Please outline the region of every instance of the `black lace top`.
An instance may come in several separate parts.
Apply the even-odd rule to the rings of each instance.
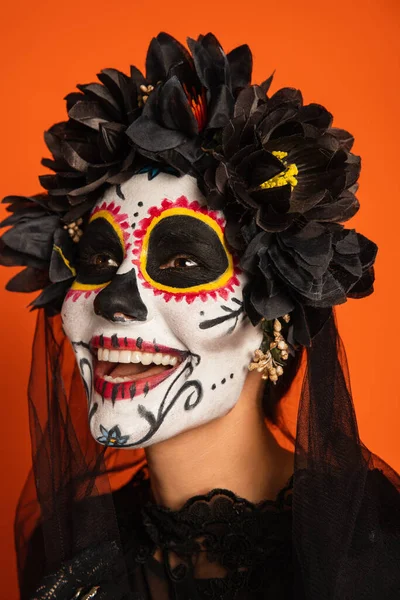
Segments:
[[[21,599],[56,600],[152,600],[293,600],[292,511],[293,476],[275,499],[253,504],[227,490],[215,489],[207,494],[193,497],[177,512],[152,503],[149,480],[143,477],[144,472],[140,472],[131,482],[113,495],[124,559],[124,573],[112,567],[119,552],[115,542],[107,542],[87,549],[62,565],[58,571],[44,578],[34,594],[22,594]],[[31,576],[38,578],[42,566],[34,558],[43,554],[35,540],[29,563],[32,569]],[[130,591],[126,591],[125,583],[128,577]],[[91,505],[92,512],[96,514],[96,507]],[[302,598],[297,588],[296,598]]]
[[[292,477],[274,501],[268,500],[255,505],[227,490],[217,489],[205,495],[193,497],[179,511],[172,511],[145,500],[150,488],[147,482],[142,483],[142,511],[135,511],[136,518],[132,517],[132,506],[119,504],[119,524],[132,587],[138,600],[201,600],[249,600],[265,598],[276,600],[292,598],[293,578],[291,528]]]

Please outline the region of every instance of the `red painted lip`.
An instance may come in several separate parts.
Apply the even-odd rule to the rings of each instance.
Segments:
[[[104,399],[113,401],[120,400],[131,400],[136,397],[142,395],[146,396],[149,391],[153,389],[172,374],[174,373],[181,364],[180,362],[179,364],[155,376],[147,378],[142,378],[136,381],[114,384],[105,380],[101,377],[95,375],[94,380],[94,385],[96,392],[100,394]]]
[[[176,356],[185,356],[187,352],[157,344],[157,343],[145,341],[139,337],[135,339],[124,337],[119,337],[115,335],[108,337],[101,335],[92,337],[90,344],[92,349],[103,348],[118,350],[137,350],[142,352],[155,353],[162,353]]]
[[[116,350],[137,350],[143,352],[168,354],[171,356],[178,356],[180,360],[177,365],[153,376],[141,378],[135,381],[114,384],[104,379],[97,371],[97,359],[95,355],[94,383],[94,387],[97,393],[101,395],[104,400],[131,400],[136,397],[142,395],[146,396],[148,392],[164,381],[178,369],[188,354],[187,352],[145,341],[140,338],[135,339],[124,337],[122,338],[115,335],[111,337],[105,337],[101,335],[92,337],[90,345],[92,350],[99,348],[104,348]]]

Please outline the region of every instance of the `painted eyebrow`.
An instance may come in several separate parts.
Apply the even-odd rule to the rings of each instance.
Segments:
[[[167,232],[162,232],[154,245],[157,249],[167,243],[180,243],[184,245],[189,244],[195,247],[201,247],[210,248],[211,246],[209,242],[196,238],[192,235],[184,231],[165,231]]]
[[[148,251],[153,250],[153,254],[159,252],[164,255],[170,250],[178,252],[185,251],[192,255],[195,255],[204,260],[209,259],[210,252],[217,254],[219,258],[226,257],[226,252],[224,247],[215,231],[206,223],[195,217],[184,215],[175,215],[161,221],[156,225],[151,233],[149,240]]]
[[[110,223],[101,217],[90,223],[89,223],[82,239],[82,249],[86,249],[86,245],[90,248],[99,245],[100,249],[106,250],[103,245],[104,243],[108,243],[114,247],[118,246],[122,252],[123,248],[116,232]]]

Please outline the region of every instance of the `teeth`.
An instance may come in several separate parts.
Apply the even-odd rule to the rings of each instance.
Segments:
[[[149,365],[152,363],[153,355],[150,353],[143,353],[141,357],[141,363],[144,365]]]
[[[179,357],[160,353],[147,353],[138,351],[122,350],[111,350],[104,348],[98,348],[97,353],[97,357],[99,361],[106,361],[116,363],[123,363],[127,364],[132,363],[136,364],[140,363],[147,366],[153,363],[157,365],[170,366],[176,366],[179,361]],[[112,378],[105,376],[104,379],[116,383],[120,383],[124,381],[130,381],[130,378]]]
[[[141,353],[139,352],[132,352],[131,358],[131,362],[134,363],[140,363],[141,361]]]
[[[107,359],[111,362],[119,362],[119,351],[115,350],[110,350],[109,353],[109,359]]]
[[[122,363],[130,363],[131,361],[131,351],[120,351],[119,354],[119,362]]]
[[[153,356],[153,361],[156,365],[160,365],[162,362],[162,354],[160,353],[158,353]]]
[[[103,378],[106,381],[112,383],[121,383],[130,382],[132,378],[128,377],[119,377],[113,378],[112,376],[108,375],[104,375]]]

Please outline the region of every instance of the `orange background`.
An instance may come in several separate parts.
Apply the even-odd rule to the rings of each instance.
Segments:
[[[319,0],[272,2],[265,0],[236,1],[208,0],[194,2],[178,0],[111,1],[95,0],[56,2],[47,0],[10,0],[0,17],[1,75],[1,194],[33,194],[40,191],[37,175],[44,172],[39,160],[46,154],[42,131],[65,117],[63,97],[77,84],[93,81],[100,68],[115,67],[127,72],[131,62],[142,68],[149,39],[163,29],[182,40],[212,30],[227,50],[246,41],[252,46],[255,62],[253,81],[260,81],[277,69],[272,91],[284,86],[300,87],[306,102],[319,102],[335,114],[335,125],[349,129],[356,139],[354,151],[362,155],[363,163],[359,194],[362,209],[353,221],[354,226],[377,242],[380,248],[377,264],[376,294],[362,301],[351,301],[338,309],[338,316],[352,374],[352,384],[361,435],[365,444],[400,471],[398,366],[400,329],[398,316],[400,215],[399,178],[399,20],[400,6],[397,0],[336,0],[330,4]],[[32,297],[2,291],[12,270],[0,269],[1,388],[0,425],[2,430],[1,491],[1,598],[18,599],[11,523],[16,502],[29,466],[30,453],[26,399],[31,344],[35,316],[25,308]]]

